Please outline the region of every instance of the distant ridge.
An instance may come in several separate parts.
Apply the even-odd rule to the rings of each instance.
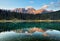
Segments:
[[[22,8],[16,8],[12,10],[13,12],[24,13],[34,14],[38,14],[39,12],[39,14],[44,13],[53,12],[53,10],[47,11],[49,10],[43,9],[41,9],[37,10],[33,8],[26,8],[28,9]]]
[[[46,12],[34,14],[35,13],[22,13],[14,12],[10,10],[4,10],[0,9],[0,20],[60,20],[60,9],[59,11],[51,12],[47,12],[46,14]],[[22,12],[22,11],[21,10],[21,12]],[[29,12],[30,12],[30,11],[29,10]]]

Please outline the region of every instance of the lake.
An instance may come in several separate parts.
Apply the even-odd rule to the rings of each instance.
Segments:
[[[60,41],[60,22],[0,22],[0,41]]]
[[[31,28],[36,27],[44,29],[53,29],[60,30],[60,22],[3,22],[5,23],[1,22],[0,23],[0,32],[2,30],[6,31],[7,30],[19,29],[26,28]]]
[[[38,32],[38,31],[31,33],[25,33],[27,32],[23,33],[18,33],[14,31],[10,31],[2,32],[0,34],[0,41],[60,41],[60,31],[56,30],[47,30],[44,32]],[[45,33],[46,35],[47,36],[44,35]]]

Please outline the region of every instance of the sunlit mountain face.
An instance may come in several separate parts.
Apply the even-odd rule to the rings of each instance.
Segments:
[[[10,0],[4,1],[6,0],[1,0],[0,3],[0,9],[4,9],[11,10],[14,12],[23,13],[33,14],[37,14],[40,13],[38,14],[45,13],[56,11],[60,10],[60,0]],[[27,9],[26,10],[26,8],[27,8]]]
[[[22,8],[16,8],[12,10],[13,12],[24,13],[34,14],[38,14],[45,13],[53,12],[53,10],[47,10],[42,8],[37,10],[33,8],[26,8],[28,9]]]

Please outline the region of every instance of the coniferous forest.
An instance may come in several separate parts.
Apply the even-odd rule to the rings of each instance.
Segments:
[[[53,12],[47,13],[35,14],[22,13],[12,12],[8,10],[1,10],[0,8],[0,20],[10,20],[14,19],[23,20],[60,20],[60,11]]]

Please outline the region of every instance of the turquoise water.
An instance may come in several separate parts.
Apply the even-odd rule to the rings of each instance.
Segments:
[[[59,32],[60,28],[60,22],[18,22],[14,23],[16,22],[11,23],[13,22],[9,22],[7,23],[0,23],[0,41],[60,41],[60,30]],[[25,31],[30,30],[30,28],[34,28],[34,27],[38,28],[42,28],[44,30],[45,28],[45,32],[38,32],[28,33],[26,32],[25,34]],[[20,33],[21,32],[16,32],[16,30],[19,31],[21,31],[22,28],[24,32],[22,34],[22,32]],[[46,36],[42,35],[45,33],[48,35]]]
[[[60,22],[22,22],[18,23],[20,22],[13,23],[15,22],[11,23],[13,22],[10,22],[6,23],[0,23],[0,29],[3,30],[11,30],[16,29],[29,28],[33,28],[34,27],[46,29],[53,29],[60,30]]]

